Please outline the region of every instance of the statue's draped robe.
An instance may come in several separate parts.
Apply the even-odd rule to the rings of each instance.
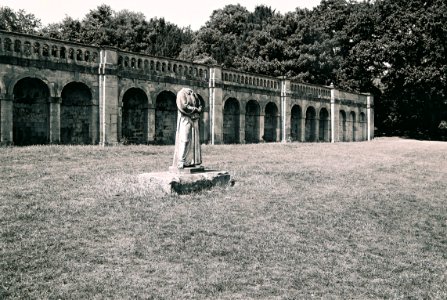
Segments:
[[[173,167],[180,167],[197,166],[202,163],[200,143],[200,137],[199,126],[201,106],[199,98],[195,95],[191,89],[183,88],[177,94],[176,104],[179,111],[177,123],[174,158],[173,163]]]

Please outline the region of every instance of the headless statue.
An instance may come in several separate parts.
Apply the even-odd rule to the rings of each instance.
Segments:
[[[176,102],[178,110],[178,115],[174,156],[173,167],[179,169],[183,169],[186,167],[192,167],[199,166],[202,162],[201,155],[199,126],[200,116],[202,109],[199,97],[190,88],[182,88],[177,94]]]

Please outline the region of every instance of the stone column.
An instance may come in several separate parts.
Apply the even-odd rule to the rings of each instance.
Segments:
[[[13,96],[5,94],[0,94],[0,145],[9,145],[13,143]]]
[[[212,67],[209,71],[210,76],[209,81],[210,109],[209,113],[210,117],[210,124],[211,144],[221,144],[223,141],[223,99],[222,76],[222,69],[218,67]]]
[[[320,119],[319,114],[315,116],[315,130],[314,128],[315,132],[315,137],[314,141],[317,142],[319,141],[319,127]],[[324,142],[324,139],[323,140]]]
[[[299,121],[301,124],[300,129],[301,127],[301,135],[300,133],[301,138],[301,142],[305,142],[306,140],[306,112],[304,111],[302,115],[302,117],[300,121]]]
[[[100,132],[100,144],[103,145],[116,144],[118,141],[118,119],[119,115],[118,102],[119,95],[118,94],[118,78],[116,75],[116,70],[118,59],[118,55],[115,49],[104,49],[100,51],[99,80],[99,90]]]
[[[123,122],[122,117],[122,103],[118,103],[117,112],[117,126],[116,124],[117,131],[117,135],[118,141],[122,141],[123,136],[122,133],[122,126]]]
[[[340,99],[339,101],[340,94],[339,90],[336,89],[332,83],[331,86],[331,135],[333,130],[334,140],[334,142],[338,142],[342,141],[343,132],[340,129]]]
[[[277,115],[277,124],[278,124],[276,128],[276,138],[275,142],[281,142],[282,140],[282,134],[284,133],[283,129],[282,118],[280,114],[278,117]]]
[[[245,144],[245,114],[244,110],[240,110],[240,114],[239,119],[240,123],[239,124],[239,143],[244,144]]]
[[[281,85],[281,106],[280,110],[281,116],[280,120],[281,128],[280,132],[281,134],[281,142],[287,142],[291,135],[291,122],[290,124],[291,116],[291,110],[290,106],[291,98],[291,81],[287,80],[283,77],[280,83]]]
[[[367,137],[368,141],[369,141],[374,138],[374,97],[372,94],[368,94],[367,97]]]
[[[147,133],[147,142],[150,143],[154,143],[155,139],[155,109],[151,104],[148,109],[147,111],[148,115],[147,120],[148,124],[147,125],[148,128]]]
[[[98,126],[99,124],[99,106],[94,104],[91,107],[91,125],[90,130],[91,142],[93,145],[98,144],[99,140],[99,134],[98,136],[99,130]]]
[[[60,97],[51,97],[49,100],[49,143],[52,144],[58,144],[60,143],[61,121],[60,119],[62,98]]]
[[[333,83],[331,83],[330,87],[331,89],[330,94],[331,92],[330,107],[330,139],[331,143],[335,143],[335,139],[336,135],[335,136],[336,130],[336,120],[335,115],[336,117],[335,106],[335,88]]]
[[[205,143],[207,143],[209,142],[210,132],[210,128],[209,130],[210,124],[209,112],[209,108],[210,107],[206,108],[205,109],[202,113],[201,117],[203,121],[204,126],[203,131],[201,134]]]
[[[38,49],[37,48],[38,51],[37,52],[39,57],[42,57],[43,51],[43,45],[44,44],[40,45]]]
[[[261,112],[260,116],[259,114],[259,142],[264,142],[264,132],[265,120],[265,116],[264,112]]]
[[[351,116],[350,110],[349,112],[350,107],[348,105],[348,111],[346,111],[346,122],[347,126],[346,131],[346,140],[347,142],[351,142],[352,140],[352,125],[353,127]]]

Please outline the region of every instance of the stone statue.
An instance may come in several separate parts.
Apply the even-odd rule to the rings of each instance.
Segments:
[[[189,167],[197,167],[201,165],[202,161],[201,157],[200,136],[199,127],[200,115],[202,108],[200,100],[197,94],[195,94],[190,88],[182,88],[177,94],[176,102],[178,110],[178,115],[173,165],[171,169],[176,169],[180,170]]]

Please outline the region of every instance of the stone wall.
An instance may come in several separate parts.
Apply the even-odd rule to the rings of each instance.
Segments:
[[[0,31],[0,144],[41,144],[49,143],[82,144],[149,143],[174,144],[177,119],[177,110],[175,104],[176,93],[183,87],[190,87],[201,96],[203,111],[200,122],[202,143],[246,143],[288,141],[358,141],[372,139],[374,131],[374,103],[372,95],[349,93],[334,88],[294,82],[287,79],[230,70],[177,60],[127,52],[109,48],[102,48],[27,35]]]

